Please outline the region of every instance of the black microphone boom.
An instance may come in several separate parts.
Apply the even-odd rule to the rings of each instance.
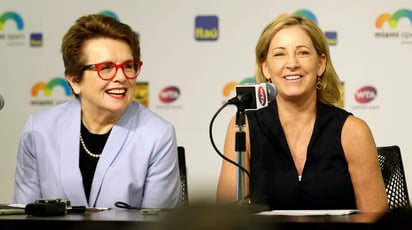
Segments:
[[[228,104],[236,105],[239,109],[244,110],[257,110],[262,108],[267,107],[268,104],[274,100],[277,94],[277,90],[274,84],[270,83],[259,83],[257,84],[244,84],[236,86],[236,96],[232,98],[228,101]]]

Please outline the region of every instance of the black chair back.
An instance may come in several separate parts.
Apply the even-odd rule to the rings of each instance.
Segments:
[[[186,167],[185,150],[183,146],[178,146],[178,158],[180,175],[181,189],[182,193],[181,202],[181,206],[188,206],[189,204],[188,195],[187,178]]]
[[[389,208],[390,209],[410,207],[410,203],[405,174],[403,165],[402,161],[401,152],[399,147],[394,145],[395,146],[383,146],[377,148],[378,152],[378,157],[379,163],[384,181],[386,189]]]

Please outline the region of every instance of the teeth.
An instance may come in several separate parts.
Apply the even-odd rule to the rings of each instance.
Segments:
[[[294,76],[286,76],[285,79],[290,80],[295,80],[301,78],[301,76],[296,75]]]
[[[125,92],[125,90],[123,89],[115,89],[111,90],[108,90],[107,93],[114,94],[124,94]]]

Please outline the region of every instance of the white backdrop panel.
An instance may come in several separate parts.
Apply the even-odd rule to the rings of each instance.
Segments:
[[[412,160],[411,125],[412,109],[408,100],[412,76],[410,65],[411,38],[376,38],[374,33],[383,31],[412,34],[411,18],[405,17],[399,20],[396,28],[390,28],[387,23],[381,28],[376,28],[375,21],[383,13],[393,14],[400,9],[412,10],[412,0],[392,0],[359,1],[315,0],[310,1],[288,0],[224,0],[174,0],[170,1],[116,0],[63,1],[45,0],[24,1],[20,0],[0,0],[0,17],[7,12],[15,12],[24,21],[24,28],[20,31],[13,20],[0,21],[0,30],[0,93],[5,99],[5,106],[0,112],[0,180],[2,184],[0,191],[0,202],[6,203],[10,200],[13,188],[15,161],[19,136],[29,114],[51,106],[31,105],[32,101],[56,101],[68,99],[62,88],[55,87],[50,97],[43,95],[32,96],[30,92],[33,85],[38,82],[48,82],[54,78],[63,78],[63,66],[60,53],[61,37],[80,15],[108,10],[116,14],[120,20],[132,26],[140,35],[144,66],[138,81],[149,82],[149,107],[175,125],[179,144],[185,146],[187,154],[188,180],[190,199],[214,199],[221,160],[212,148],[209,138],[209,124],[214,113],[233,93],[226,95],[222,91],[228,82],[240,82],[254,74],[254,48],[258,37],[264,26],[280,14],[306,10],[314,14],[321,28],[337,33],[337,45],[331,45],[332,58],[337,70],[345,84],[345,108],[368,122],[375,136],[378,146],[398,144],[402,151],[408,182],[412,185]],[[195,41],[195,18],[200,15],[218,16],[218,39],[214,41]],[[236,112],[235,108],[228,107],[216,118],[213,136],[216,143],[221,150],[228,121]],[[377,91],[377,97],[363,105],[355,99],[356,92],[364,86],[373,86]],[[168,86],[176,86],[182,92],[175,102],[165,103],[159,100],[158,94]],[[32,33],[42,34],[42,46],[32,47],[28,41]],[[12,35],[24,36],[22,39],[10,39]]]

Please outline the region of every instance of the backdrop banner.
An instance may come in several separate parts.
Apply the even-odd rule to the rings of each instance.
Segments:
[[[72,94],[65,80],[60,47],[62,36],[78,17],[86,14],[95,13],[110,15],[132,26],[140,37],[143,66],[142,72],[137,81],[136,99],[175,125],[179,145],[185,146],[186,153],[189,200],[204,199],[214,200],[222,160],[212,147],[209,135],[209,126],[213,116],[225,101],[234,96],[235,84],[253,82],[255,60],[254,49],[260,33],[269,22],[284,13],[296,13],[314,20],[324,31],[329,41],[332,59],[342,82],[343,107],[367,122],[372,130],[378,146],[397,145],[401,148],[408,184],[412,186],[412,109],[408,94],[412,85],[412,1],[394,0],[357,1],[317,0],[304,1],[298,0],[196,0],[151,1],[137,0],[87,0],[60,1],[50,0],[0,0],[0,95],[4,99],[0,114],[0,202],[5,203],[9,202],[13,193],[15,165],[19,138],[26,120],[30,114],[72,99]],[[213,139],[222,153],[227,124],[236,113],[236,109],[229,105],[217,117],[213,126]]]

